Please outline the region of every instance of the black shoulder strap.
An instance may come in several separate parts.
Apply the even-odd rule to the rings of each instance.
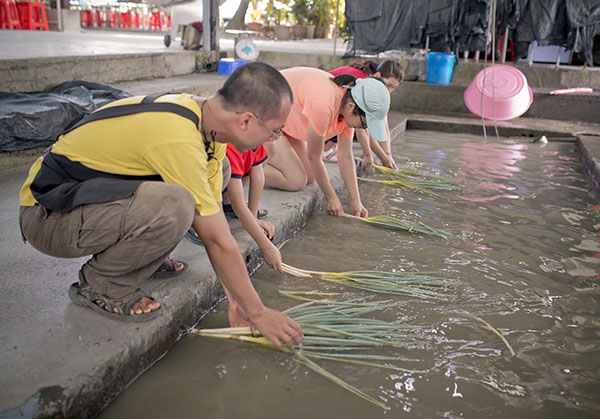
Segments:
[[[171,93],[166,92],[168,93],[159,93],[148,95],[147,95],[142,99],[141,103],[154,103],[157,98]]]
[[[102,109],[86,115],[74,124],[69,127],[59,135],[65,134],[81,126],[90,122],[106,119],[130,115],[145,112],[170,112],[181,116],[193,122],[199,130],[200,121],[197,115],[189,109],[183,106],[172,103],[157,103],[153,101],[166,93],[149,95],[144,98],[140,104],[131,104],[115,106]]]

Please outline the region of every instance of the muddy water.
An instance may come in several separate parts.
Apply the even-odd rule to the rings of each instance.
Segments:
[[[596,213],[597,197],[590,191],[570,143],[551,142],[544,147],[525,139],[497,139],[411,130],[394,143],[399,166],[447,176],[466,184],[461,192],[440,192],[438,197],[369,183],[360,185],[363,202],[372,215],[385,214],[455,231],[462,239],[446,241],[436,237],[381,230],[354,220],[315,215],[302,232],[281,250],[286,263],[306,269],[336,271],[367,269],[433,272],[440,277],[457,280],[444,302],[394,298],[406,303],[378,314],[387,320],[397,319],[424,327],[419,348],[398,351],[397,355],[414,359],[404,365],[415,372],[400,372],[321,361],[321,365],[360,389],[384,402],[390,409],[385,411],[339,388],[282,354],[250,344],[186,336],[154,367],[147,372],[102,413],[101,418],[131,416],[151,418],[316,418],[439,417],[491,418],[520,417],[535,418],[600,417],[600,292],[595,286],[600,275],[600,212]],[[254,274],[255,284],[267,304],[282,309],[298,303],[277,295],[277,289],[349,291],[326,282],[276,275],[264,266]],[[203,328],[227,326],[225,302],[197,326]],[[513,357],[498,336],[471,315],[477,316],[496,327],[517,354]]]

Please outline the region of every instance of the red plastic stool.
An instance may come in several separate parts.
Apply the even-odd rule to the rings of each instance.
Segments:
[[[135,29],[139,29],[141,28],[140,23],[140,16],[138,12],[132,12],[133,18],[132,17],[131,27]]]
[[[81,26],[86,27],[91,27],[93,26],[93,22],[92,18],[91,11],[87,10],[82,10],[81,13]]]
[[[506,54],[507,56],[510,61],[514,61],[515,51],[515,47],[513,41],[509,39],[507,45],[507,49]],[[504,35],[501,35],[499,39],[499,50],[500,56],[501,56],[503,52],[504,40]]]
[[[111,10],[109,13],[108,22],[107,21],[107,26],[112,28],[116,28],[116,16],[115,12]]]
[[[17,5],[19,12],[22,28],[29,30],[42,30],[49,31],[48,23],[45,6],[43,2],[19,2]]]
[[[152,12],[150,16],[149,30],[154,31],[160,30],[159,27],[159,13],[157,12]]]
[[[167,25],[166,18],[164,12],[160,11],[162,12],[154,12],[151,14],[150,21],[150,30],[159,31],[164,31],[167,29]]]
[[[0,29],[14,29],[21,30],[20,18],[15,2],[12,0],[0,0]]]
[[[99,9],[92,12],[93,13],[95,18],[94,20],[96,23],[97,27],[101,27],[106,26],[105,11]]]
[[[120,20],[119,27],[122,28],[130,28],[131,26],[131,16],[130,12],[123,12],[125,13],[120,13]]]

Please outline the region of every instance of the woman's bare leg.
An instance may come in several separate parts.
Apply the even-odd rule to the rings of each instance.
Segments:
[[[307,147],[307,143],[303,141],[297,140],[292,138],[288,140],[291,146],[301,162],[307,178],[306,184],[310,184],[314,183],[315,179],[311,169],[310,164],[308,160]]]
[[[267,161],[264,164],[265,184],[273,188],[289,191],[298,191],[303,189],[307,184],[307,174],[305,169],[301,160],[285,135],[275,142],[269,142],[264,144],[269,156]]]

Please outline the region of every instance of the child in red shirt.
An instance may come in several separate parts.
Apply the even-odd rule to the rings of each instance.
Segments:
[[[230,218],[239,218],[243,226],[262,249],[267,264],[276,271],[282,272],[282,259],[279,251],[269,239],[273,239],[274,227],[272,223],[263,220],[267,215],[267,211],[259,208],[259,202],[265,182],[265,178],[262,163],[269,157],[265,148],[261,145],[242,154],[234,145],[228,145],[226,153],[231,169],[231,178],[223,194],[223,209],[226,216]],[[247,184],[249,188],[248,197],[248,206],[244,201],[244,189]],[[194,243],[193,237],[187,237]]]

